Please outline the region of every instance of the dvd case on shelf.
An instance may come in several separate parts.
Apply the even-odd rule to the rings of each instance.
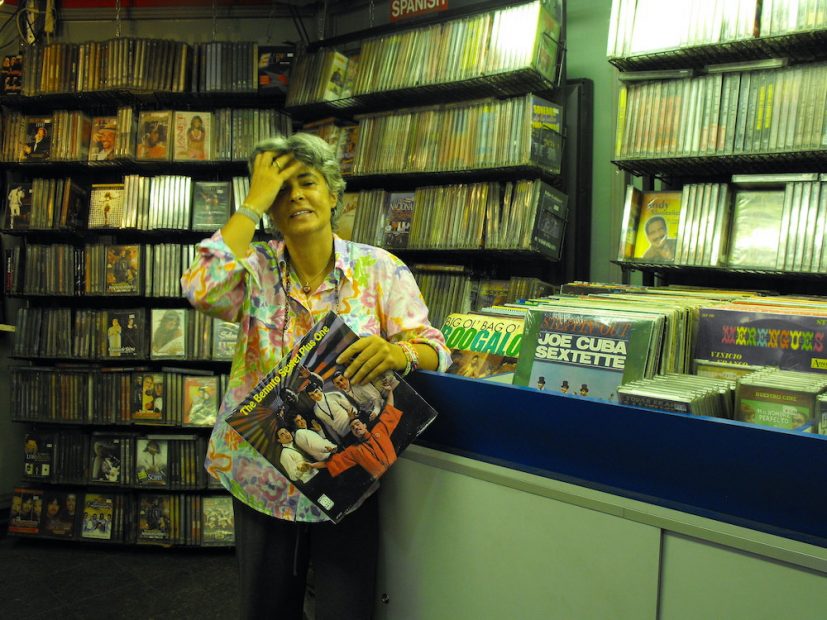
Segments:
[[[88,155],[90,161],[105,161],[115,159],[118,147],[119,134],[118,129],[118,116],[100,116],[92,118],[91,129],[91,133],[89,142],[90,146]]]
[[[93,184],[90,193],[90,202],[88,228],[118,228],[122,225],[124,186],[121,182],[111,184]]]
[[[295,55],[295,50],[294,46],[280,45],[275,46],[269,45],[258,45],[258,63],[257,67],[258,77],[258,93],[271,93],[286,94],[289,82],[289,74]]]
[[[137,160],[158,161],[167,161],[171,159],[172,150],[169,145],[173,126],[173,111],[141,111],[138,120],[138,141],[136,149],[136,156]]]
[[[30,432],[25,434],[24,441],[24,465],[23,472],[26,479],[37,480],[50,480],[53,474],[55,445],[55,439],[53,434],[48,432]]]
[[[5,226],[10,230],[28,229],[32,218],[32,185],[29,183],[11,183],[7,186],[6,201],[6,209]]]
[[[212,145],[213,141],[213,130],[212,113],[206,112],[176,111],[174,115],[174,138],[173,161],[204,161],[213,159]]]
[[[195,181],[193,185],[192,212],[192,229],[198,231],[213,232],[225,224],[229,218],[232,211],[231,204],[231,190],[230,183],[225,181],[210,182],[206,181]]]

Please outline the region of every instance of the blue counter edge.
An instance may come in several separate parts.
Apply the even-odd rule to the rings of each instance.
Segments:
[[[819,476],[827,473],[827,436],[791,432],[720,419],[656,411],[450,375],[421,371],[409,376],[408,381],[440,414],[417,440],[418,444],[487,462],[702,516],[827,548],[827,494],[817,491]]]

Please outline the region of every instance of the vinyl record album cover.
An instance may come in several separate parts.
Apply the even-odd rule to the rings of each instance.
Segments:
[[[338,356],[358,338],[337,314],[331,312],[318,322],[297,345],[252,391],[227,418],[227,422],[333,521],[338,522],[372,491],[377,481],[396,460],[398,456],[438,415],[397,373],[388,372],[370,384],[352,385],[342,372],[346,369],[335,362]]]

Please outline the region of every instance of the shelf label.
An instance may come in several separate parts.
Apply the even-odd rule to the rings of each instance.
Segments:
[[[393,22],[418,16],[433,12],[446,10],[448,7],[448,0],[393,0],[390,4],[390,21]]]

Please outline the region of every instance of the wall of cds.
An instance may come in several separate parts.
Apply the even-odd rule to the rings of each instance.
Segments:
[[[827,273],[827,236],[825,230],[827,215],[827,175],[817,173],[735,174],[729,183],[688,183],[679,191],[641,191],[631,186],[627,187],[618,257],[619,261],[667,266],[695,266],[764,271],[768,272]]]

